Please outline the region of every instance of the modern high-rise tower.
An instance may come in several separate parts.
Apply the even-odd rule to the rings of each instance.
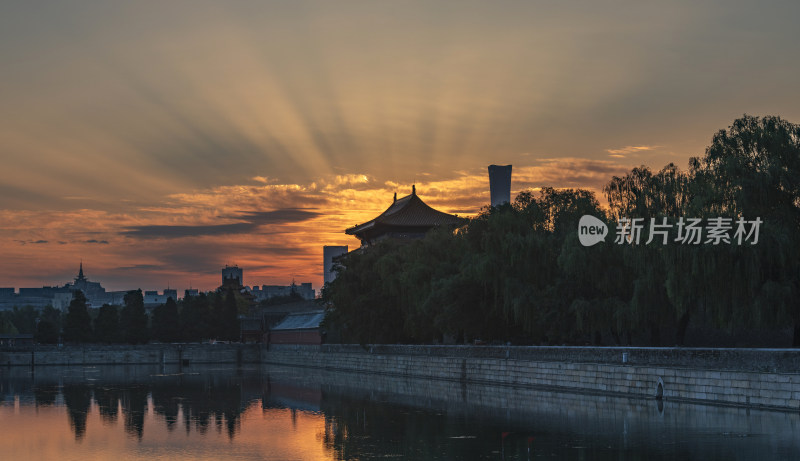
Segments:
[[[324,272],[324,283],[328,283],[332,281],[336,278],[336,272],[332,271],[334,260],[335,258],[348,252],[348,246],[323,246]]]
[[[490,188],[491,206],[498,206],[504,203],[510,203],[510,197],[512,165],[498,166],[500,165],[490,165],[488,169],[490,181]]]

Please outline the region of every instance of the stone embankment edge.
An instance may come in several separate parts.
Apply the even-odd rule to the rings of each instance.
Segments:
[[[0,366],[27,366],[32,368],[46,366],[84,366],[121,364],[134,365],[160,364],[164,365],[217,364],[230,364],[261,363],[261,346],[253,344],[147,344],[145,345],[103,345],[29,346],[22,348],[0,350]]]
[[[695,349],[673,348],[517,347],[427,346],[362,346],[340,345],[306,346],[281,345],[262,349],[261,356],[264,363],[342,371],[444,380],[465,383],[492,384],[538,388],[548,390],[645,398],[661,398],[674,401],[794,411],[800,410],[800,351],[777,349]]]
[[[306,346],[285,345],[268,347],[249,344],[150,344],[137,346],[103,345],[54,347],[42,346],[0,351],[0,366],[20,366],[134,364],[275,364],[459,382],[529,387],[561,391],[647,398],[796,411],[800,410],[800,351],[785,349],[708,349],[482,346],[338,345]]]

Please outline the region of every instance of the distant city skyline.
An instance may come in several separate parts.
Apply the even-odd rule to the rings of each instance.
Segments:
[[[234,266],[226,266],[221,269],[220,285],[213,290],[200,290],[190,287],[181,288],[168,286],[161,289],[152,289],[152,287],[130,287],[120,290],[106,290],[100,281],[91,279],[84,274],[82,262],[75,278],[70,282],[49,285],[13,287],[0,287],[0,311],[29,306],[36,308],[51,306],[63,312],[67,309],[73,299],[75,290],[83,293],[88,307],[98,308],[105,304],[120,306],[129,292],[137,289],[142,291],[145,308],[152,308],[166,303],[169,298],[178,301],[190,296],[196,296],[201,292],[209,292],[231,288],[242,287],[244,269]],[[256,302],[264,301],[276,297],[295,295],[307,300],[314,300],[321,287],[314,288],[310,282],[293,280],[289,285],[260,284],[256,281],[244,287]]]
[[[643,164],[657,170],[671,161],[685,170],[689,157],[702,155],[715,132],[744,114],[775,115],[800,123],[800,61],[791,58],[800,39],[798,2],[678,2],[643,4],[618,1],[588,2],[268,2],[191,0],[126,2],[82,0],[68,3],[5,2],[0,7],[0,149],[3,169],[0,191],[0,287],[34,287],[71,281],[82,259],[87,276],[111,290],[172,287],[214,289],[222,266],[237,263],[258,284],[287,285],[294,279],[323,285],[323,245],[360,245],[343,230],[373,218],[388,207],[394,194],[407,195],[413,183],[424,202],[443,212],[469,217],[490,203],[487,165],[513,165],[511,199],[521,190],[546,186],[587,188],[598,192],[611,177]]]

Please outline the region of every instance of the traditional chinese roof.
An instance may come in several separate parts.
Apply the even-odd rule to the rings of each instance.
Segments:
[[[460,225],[464,219],[434,209],[423,202],[416,194],[415,186],[412,186],[412,194],[399,199],[395,198],[394,202],[381,214],[368,222],[351,227],[345,231],[348,235],[354,235],[363,241],[372,239],[391,232],[400,233],[404,232],[423,233],[434,227],[446,225]]]
[[[303,330],[318,329],[325,316],[325,311],[314,311],[316,312],[296,313],[288,315],[279,323],[270,329],[273,331],[296,330]]]

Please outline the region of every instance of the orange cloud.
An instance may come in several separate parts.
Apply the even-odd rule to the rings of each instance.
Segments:
[[[17,287],[64,283],[74,276],[78,262],[82,259],[90,277],[113,289],[159,289],[164,287],[214,289],[219,283],[219,268],[226,264],[239,264],[245,271],[245,283],[249,285],[288,283],[292,281],[310,281],[319,288],[322,277],[322,246],[327,245],[358,245],[358,240],[343,233],[345,229],[373,218],[389,206],[395,192],[401,197],[411,192],[412,183],[381,179],[358,172],[318,178],[306,184],[282,184],[268,178],[252,178],[257,184],[229,185],[169,195],[163,202],[118,213],[88,209],[67,212],[0,210],[0,218],[5,223],[0,238],[6,260],[0,276]],[[576,158],[546,158],[512,169],[512,197],[524,190],[551,186],[589,189],[598,194],[610,177],[625,173],[631,166],[611,161]],[[415,184],[420,197],[436,209],[465,216],[474,215],[489,203],[489,183],[486,168],[454,171],[447,178],[426,174]]]
[[[617,158],[624,158],[627,154],[636,153],[644,151],[650,151],[664,146],[652,145],[641,145],[639,146],[626,146],[622,148],[616,149],[605,149],[610,155],[610,157]]]

